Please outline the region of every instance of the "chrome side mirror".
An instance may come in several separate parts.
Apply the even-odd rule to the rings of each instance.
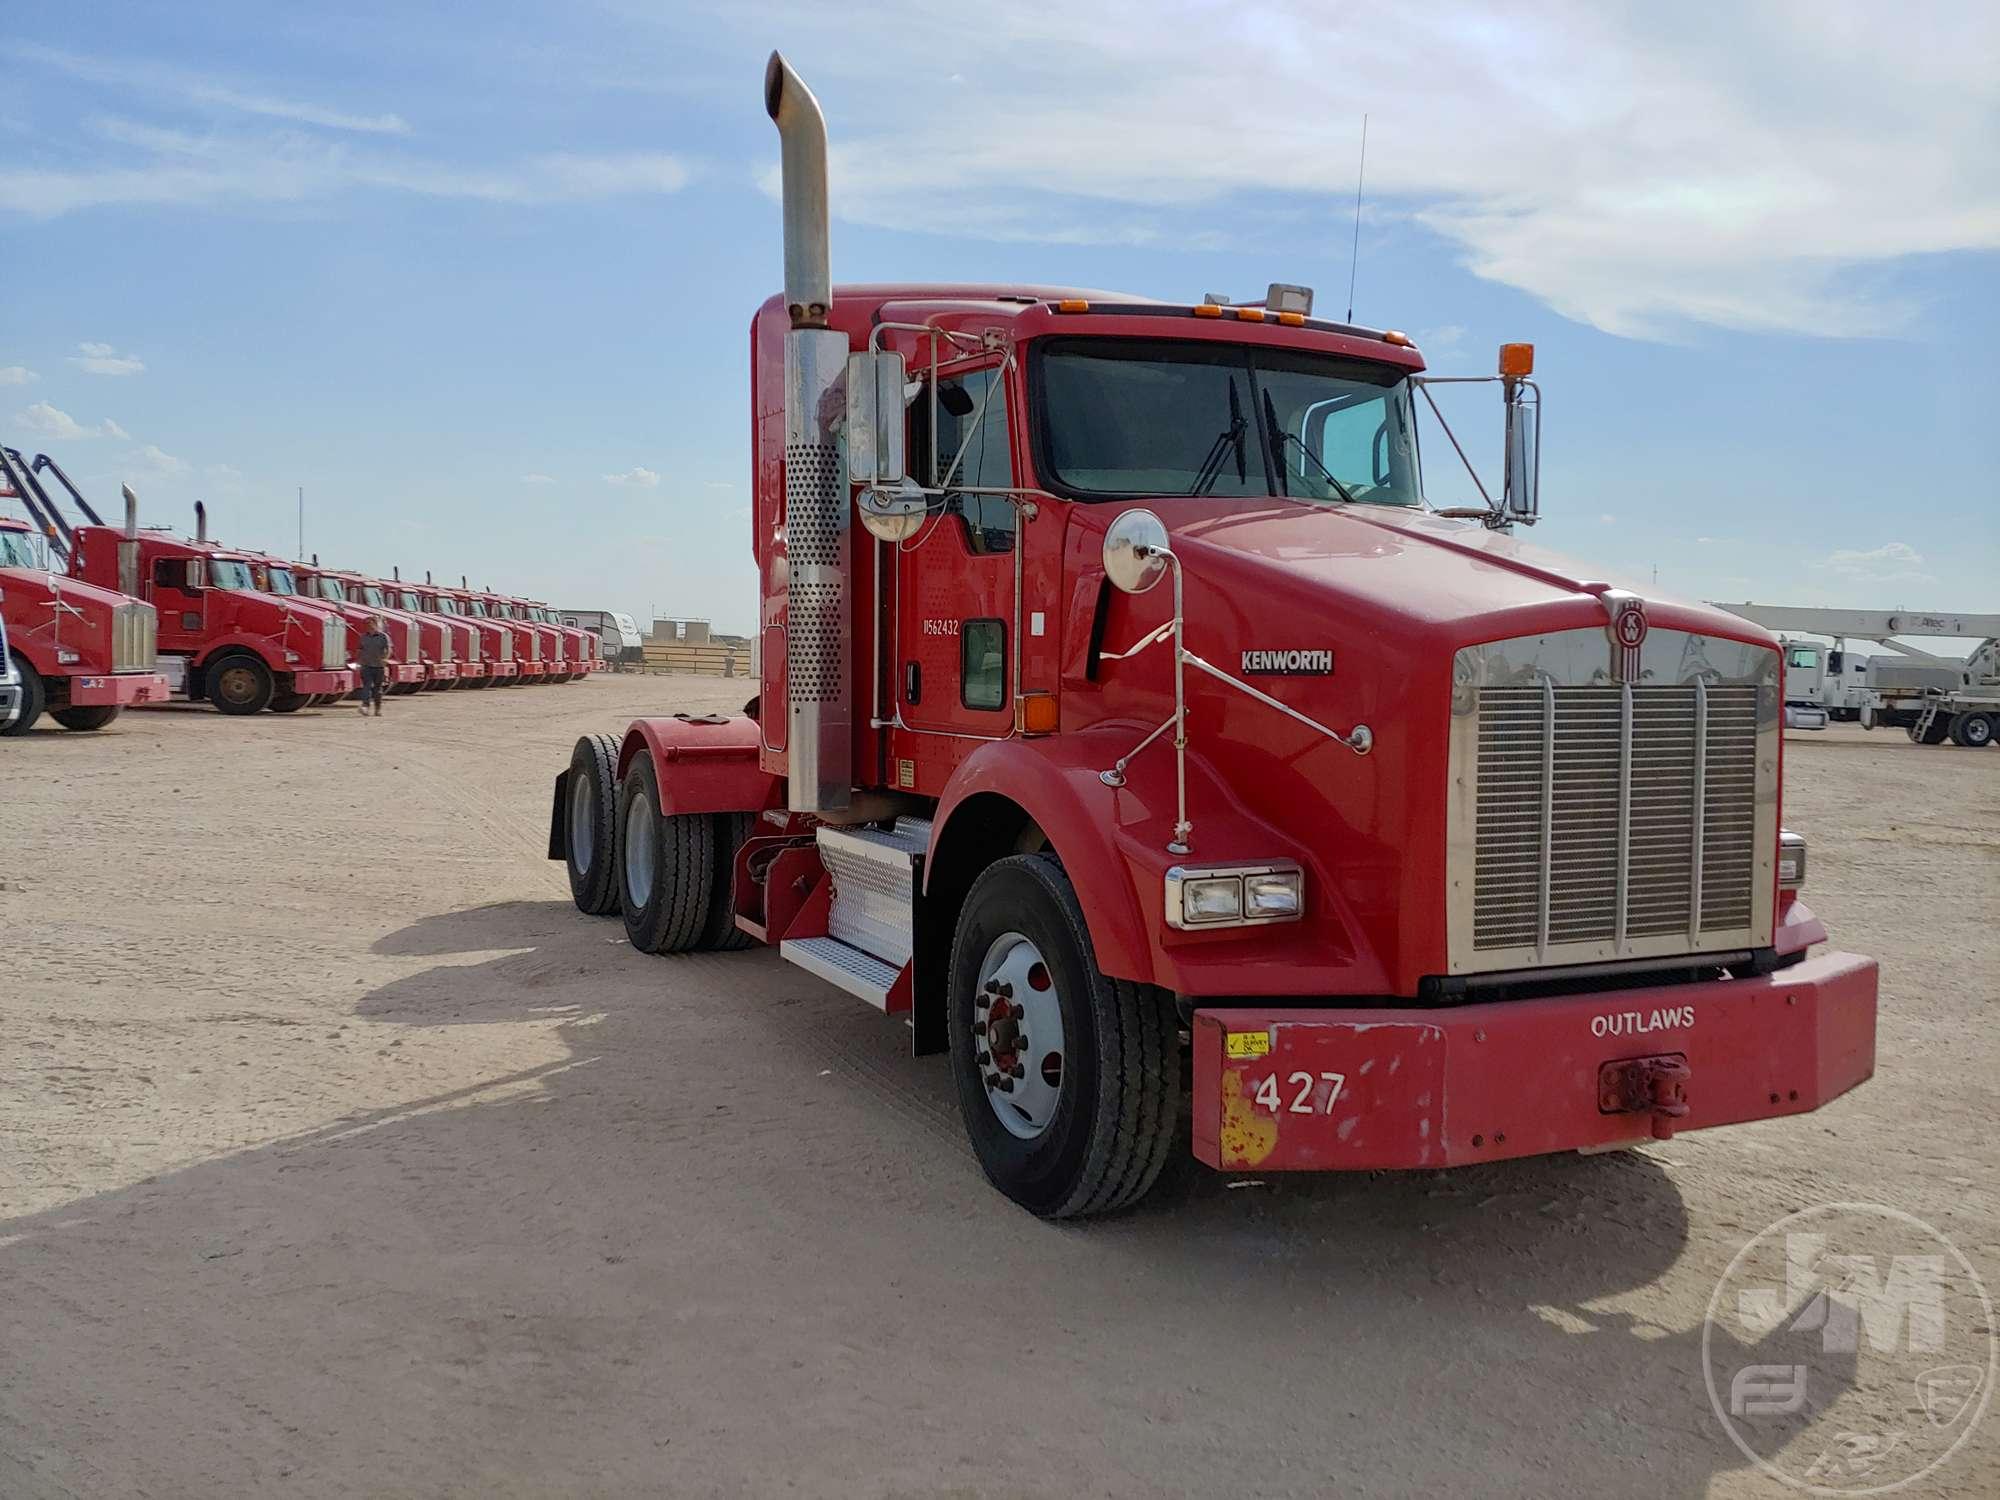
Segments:
[[[887,351],[851,353],[848,358],[846,390],[846,426],[849,480],[858,485],[896,486],[906,477],[905,412],[905,362],[902,353]]]
[[[1505,448],[1503,489],[1500,510],[1507,523],[1533,524],[1538,515],[1539,438],[1539,397],[1530,383],[1509,381],[1505,406]]]
[[[1103,565],[1107,578],[1115,587],[1129,594],[1144,593],[1157,583],[1168,567],[1163,553],[1169,546],[1169,536],[1164,524],[1156,514],[1141,507],[1121,513],[1106,532],[1103,548]]]

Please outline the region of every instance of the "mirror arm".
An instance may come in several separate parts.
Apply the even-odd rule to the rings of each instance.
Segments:
[[[1435,377],[1418,379],[1413,377],[1413,381],[1424,397],[1486,504],[1488,515],[1498,512],[1491,497],[1428,389],[1431,383],[1483,383],[1487,377]]]

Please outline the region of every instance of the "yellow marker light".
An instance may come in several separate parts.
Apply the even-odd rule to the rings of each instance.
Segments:
[[[1265,318],[1265,311],[1262,307],[1247,305],[1233,308],[1234,314],[1239,320],[1249,322],[1262,322]]]
[[[1223,316],[1224,310],[1219,304],[1204,303],[1195,306],[1192,310],[1194,316],[1206,318],[1219,318]]]
[[[1017,720],[1020,731],[1029,734],[1045,734],[1054,732],[1058,726],[1058,706],[1055,698],[1047,694],[1027,693],[1016,698]]]
[[[1387,330],[1382,335],[1383,341],[1393,345],[1405,347],[1411,346],[1411,341],[1408,335],[1398,330]]]
[[[1499,374],[1504,377],[1523,378],[1532,374],[1534,367],[1534,345],[1526,343],[1510,343],[1499,346]]]
[[[1055,308],[1056,312],[1069,314],[1084,313],[1089,310],[1089,304],[1086,299],[1076,298],[1065,298],[1057,302]]]
[[[1303,326],[1306,320],[1304,314],[1294,311],[1282,311],[1277,314],[1277,320],[1282,326],[1296,327]]]

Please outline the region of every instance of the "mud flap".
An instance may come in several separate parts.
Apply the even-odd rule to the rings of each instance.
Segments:
[[[566,860],[568,856],[567,788],[570,772],[566,769],[555,776],[547,856],[550,860]]]

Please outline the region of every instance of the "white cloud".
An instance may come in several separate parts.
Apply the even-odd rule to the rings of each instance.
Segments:
[[[606,474],[604,478],[606,482],[614,485],[650,488],[657,487],[660,482],[660,474],[643,467],[636,467],[626,472],[618,474]]]
[[[209,479],[220,488],[226,490],[237,490],[243,487],[244,477],[241,471],[234,466],[225,463],[208,465],[204,472]]]
[[[1874,584],[1936,582],[1934,576],[1924,570],[1925,558],[1909,544],[1899,541],[1891,541],[1870,550],[1835,550],[1824,558],[1809,563],[1810,567],[1844,581]]]
[[[1447,324],[1417,332],[1412,336],[1419,349],[1429,356],[1439,356],[1451,354],[1460,349],[1467,333],[1466,327],[1458,324]]]
[[[131,354],[121,355],[109,344],[93,342],[78,343],[78,354],[69,357],[68,362],[88,373],[107,376],[125,376],[143,373],[146,367],[140,358]]]
[[[20,365],[0,367],[0,385],[23,385],[31,383],[39,379],[39,374]]]
[[[305,101],[286,99],[233,87],[204,76],[156,63],[87,57],[33,44],[14,44],[10,50],[20,59],[41,64],[81,80],[176,99],[187,103],[341,131],[369,134],[408,134],[410,126],[395,113],[358,114]]]
[[[525,484],[536,485],[550,485],[556,482],[553,477],[543,473],[535,472],[522,475],[520,481]]]
[[[844,10],[792,1],[779,19],[717,8],[725,21],[790,37],[832,119],[833,210],[849,220],[902,227],[931,223],[1000,238],[1185,243],[1190,235],[1231,234],[1258,189],[1301,217],[1336,222],[1352,200],[1359,116],[1370,113],[1368,203],[1375,224],[1417,223],[1445,238],[1475,274],[1531,293],[1564,315],[1621,335],[1668,336],[1686,324],[1847,335],[1895,330],[1911,308],[1876,269],[1914,255],[2000,249],[2000,159],[1990,125],[2000,104],[2000,7],[1964,3],[1923,7],[1919,17],[1853,0],[1784,0],[1723,10],[1554,0],[1529,10],[1442,0],[1432,6],[1355,9],[1294,0],[1184,9],[1174,25],[1141,0],[1080,7],[1067,0],[1023,0],[982,17],[980,66],[954,85],[934,65],[963,46],[956,13],[914,0],[882,0],[868,48],[855,47]],[[898,118],[1005,120],[999,130],[911,131],[881,120],[879,79],[900,78]],[[1363,236],[1361,318],[1393,314],[1367,302],[1368,235]]]
[[[662,152],[543,154],[496,166],[441,161],[406,153],[360,149],[296,132],[257,135],[173,130],[120,118],[93,121],[96,134],[108,147],[98,159],[79,167],[0,166],[0,210],[43,219],[105,205],[204,206],[245,202],[305,202],[355,190],[396,191],[425,196],[528,205],[676,191],[690,179],[690,170],[678,157]]]
[[[182,475],[192,472],[193,466],[185,460],[169,454],[152,444],[147,444],[137,450],[136,459],[158,474],[167,475]]]
[[[16,414],[15,422],[18,427],[37,436],[68,440],[78,440],[101,437],[125,438],[129,435],[109,418],[94,426],[79,423],[69,414],[46,402],[36,402]]]

